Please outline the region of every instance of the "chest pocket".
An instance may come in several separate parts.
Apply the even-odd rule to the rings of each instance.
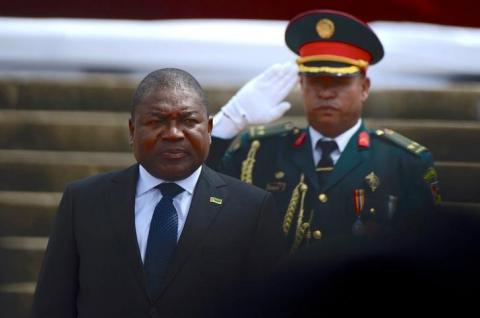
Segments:
[[[362,211],[361,216],[362,222],[373,222],[381,224],[384,224],[388,222],[387,203],[385,196],[380,196],[370,195],[365,198],[365,205]]]
[[[394,217],[397,212],[398,206],[398,196],[382,193],[369,193],[365,199],[365,206],[363,210],[361,215],[362,221],[368,221],[380,223],[385,224],[390,222]]]

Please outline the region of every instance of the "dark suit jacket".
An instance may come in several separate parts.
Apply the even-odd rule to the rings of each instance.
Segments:
[[[37,287],[33,309],[35,317],[55,318],[84,317],[133,317],[214,317],[224,315],[223,310],[233,308],[239,296],[237,291],[248,290],[250,284],[269,271],[282,252],[282,235],[275,219],[273,196],[264,191],[213,171],[204,166],[196,187],[187,220],[176,253],[169,269],[166,286],[158,299],[151,299],[147,296],[145,276],[135,233],[134,216],[135,194],[138,175],[138,164],[125,170],[95,176],[70,184],[66,189],[59,207],[55,226],[49,242]],[[221,204],[209,202],[211,197],[221,198]]]

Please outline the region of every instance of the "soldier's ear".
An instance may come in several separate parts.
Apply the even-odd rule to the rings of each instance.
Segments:
[[[305,78],[306,77],[302,74],[297,75],[299,76],[299,78],[300,88],[303,89]]]
[[[369,91],[371,83],[369,77],[364,76],[362,83],[362,102],[365,102],[368,97],[369,93]]]

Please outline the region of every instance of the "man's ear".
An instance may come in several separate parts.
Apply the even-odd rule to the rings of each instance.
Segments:
[[[305,75],[300,74],[298,75],[299,77],[300,88],[303,89],[305,79]]]
[[[134,125],[133,120],[131,117],[128,122],[129,130],[129,143],[131,147],[133,145],[134,135],[135,126]]]
[[[211,134],[213,127],[213,118],[214,117],[210,116],[208,118],[208,131],[210,142],[211,144],[212,138],[211,140],[212,135]]]
[[[371,83],[369,77],[367,77],[365,76],[362,82],[362,102],[365,102],[369,95],[369,91]]]

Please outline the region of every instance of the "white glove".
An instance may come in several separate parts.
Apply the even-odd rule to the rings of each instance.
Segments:
[[[288,102],[283,101],[298,81],[298,70],[297,66],[293,61],[280,64],[274,64],[262,73],[251,80],[242,87],[221,109],[213,118],[213,136],[226,139],[234,137],[248,125],[269,123],[281,117],[292,105]]]

